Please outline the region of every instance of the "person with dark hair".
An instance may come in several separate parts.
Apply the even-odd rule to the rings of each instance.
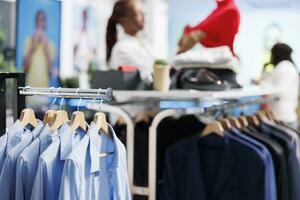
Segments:
[[[140,36],[141,32],[144,27],[144,14],[141,3],[136,0],[119,0],[114,5],[112,14],[108,20],[106,38],[106,58],[107,62],[111,68],[116,69],[122,65],[137,67],[140,73],[141,79],[145,82],[149,84],[153,81],[152,74],[152,69],[156,58],[155,54],[150,45],[145,42]],[[122,34],[120,34],[117,25],[121,25],[119,27],[124,30],[124,34],[119,39],[118,36]]]
[[[293,51],[291,47],[286,44],[282,43],[278,43],[274,45],[271,50],[271,60],[272,64],[276,67],[280,62],[285,61],[290,61],[291,65],[292,64],[294,63],[291,56]]]
[[[271,104],[271,109],[277,119],[282,121],[293,128],[298,128],[297,117],[296,109],[298,105],[299,83],[299,75],[296,66],[295,66],[291,56],[293,51],[291,47],[286,44],[282,43],[277,43],[272,47],[271,52],[271,62],[275,67],[273,72],[263,81],[270,83],[274,88],[279,89],[279,100]]]
[[[37,10],[35,18],[35,31],[32,36],[26,38],[24,45],[24,62],[23,64],[25,73],[27,74],[27,85],[38,87],[49,87],[49,82],[51,70],[54,61],[55,55],[55,48],[53,42],[50,41],[46,34],[46,16],[43,10]]]

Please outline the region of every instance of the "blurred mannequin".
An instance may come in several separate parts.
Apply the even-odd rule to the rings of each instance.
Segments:
[[[291,47],[285,44],[281,43],[276,43],[278,44],[274,45],[271,51],[271,62],[274,66],[274,70],[267,79],[262,82],[271,84],[274,88],[279,89],[279,100],[275,102],[271,105],[271,109],[277,119],[282,121],[293,128],[297,128],[298,127],[296,110],[298,105],[299,81],[299,75],[295,65],[294,64],[291,57],[292,51]]]
[[[217,4],[217,8],[203,21],[199,24],[194,27],[186,26],[182,37],[179,42],[179,48],[178,53],[182,53],[194,47],[195,44],[199,42],[206,47],[211,47],[228,46],[233,54],[234,56],[234,51],[233,47],[235,36],[238,33],[240,21],[240,13],[234,1],[235,0],[215,0]]]
[[[24,60],[24,70],[27,75],[27,85],[34,87],[49,87],[49,82],[52,65],[54,61],[55,55],[55,49],[53,44],[47,36],[45,31],[46,27],[46,18],[45,14],[42,10],[38,10],[36,14],[36,29],[33,35],[25,39],[25,43],[24,54],[25,55]]]
[[[144,15],[141,4],[135,0],[120,0],[115,3],[112,14],[108,21],[106,37],[107,55],[107,61],[111,68],[116,69],[122,65],[137,67],[139,70],[141,78],[143,81],[149,84],[153,82],[152,73],[153,65],[155,61],[156,57],[151,47],[144,41],[140,38],[140,34],[143,29],[144,25]],[[124,34],[121,38],[117,38],[118,35],[117,30],[117,25],[121,25],[124,30]]]

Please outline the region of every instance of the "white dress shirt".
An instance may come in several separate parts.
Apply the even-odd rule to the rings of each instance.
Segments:
[[[296,109],[298,105],[299,83],[299,76],[298,72],[296,68],[292,62],[286,60],[279,63],[269,77],[267,77],[265,81],[271,84],[274,88],[279,89],[279,96],[280,100],[275,102],[271,104],[271,108],[276,118],[282,121],[287,123],[291,123],[297,121],[297,116]]]
[[[141,39],[127,34],[123,34],[119,39],[118,37],[118,42],[113,46],[110,62],[109,64],[112,69],[118,69],[119,66],[123,65],[137,67],[140,73],[141,79],[145,82],[149,84],[153,82],[152,72],[154,63],[156,58],[155,54],[150,45]]]

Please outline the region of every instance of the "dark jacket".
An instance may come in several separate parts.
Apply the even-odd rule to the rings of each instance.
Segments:
[[[290,199],[289,194],[289,186],[287,170],[285,154],[284,153],[284,149],[274,140],[266,136],[261,133],[258,133],[256,130],[244,128],[242,133],[244,133],[250,137],[261,143],[268,149],[272,156],[273,161],[275,170],[276,183],[277,195],[278,200],[288,200]]]
[[[285,155],[286,159],[286,163],[288,176],[289,186],[289,190],[290,198],[293,200],[299,200],[300,198],[300,191],[299,187],[300,177],[300,167],[297,155],[298,148],[299,148],[293,139],[287,133],[283,132],[274,126],[269,125],[265,123],[264,123],[257,129],[260,131],[264,134],[276,141],[284,148]]]
[[[229,138],[222,138],[214,134],[212,134],[201,139],[199,136],[194,136],[179,142],[173,146],[167,151],[162,191],[160,198],[162,200],[248,200],[264,200],[264,180],[265,170],[263,162],[257,153],[249,147]]]

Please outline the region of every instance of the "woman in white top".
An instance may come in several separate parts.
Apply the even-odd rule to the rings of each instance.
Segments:
[[[299,75],[291,57],[292,51],[291,47],[285,44],[281,43],[277,43],[271,50],[271,62],[275,67],[274,71],[273,71],[270,76],[265,80],[272,84],[275,88],[280,90],[279,96],[280,100],[272,104],[271,108],[276,118],[280,120],[294,128],[298,127],[296,109],[298,105],[299,83]]]
[[[135,0],[120,0],[115,3],[112,14],[108,21],[106,37],[107,61],[112,69],[116,69],[122,65],[137,67],[140,73],[141,79],[145,82],[149,84],[153,81],[152,75],[152,71],[153,65],[155,61],[155,56],[149,45],[139,38],[140,33],[143,29],[144,25],[144,15],[141,4]],[[125,34],[122,38],[117,38],[117,24],[121,25],[124,30]]]

